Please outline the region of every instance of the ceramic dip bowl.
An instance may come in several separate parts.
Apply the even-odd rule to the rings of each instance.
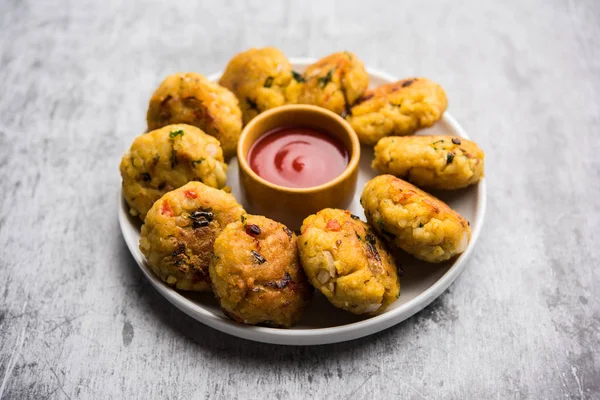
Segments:
[[[308,105],[286,105],[269,110],[260,114],[248,123],[242,131],[237,150],[239,173],[243,191],[250,213],[266,216],[282,223],[294,230],[298,230],[304,218],[325,208],[347,208],[355,193],[360,155],[360,146],[357,136],[349,124],[337,114],[319,107]],[[280,128],[304,128],[330,135],[333,140],[342,144],[347,152],[348,162],[344,170],[331,180],[313,187],[289,187],[273,183],[260,176],[251,167],[249,153],[254,143],[264,135]]]

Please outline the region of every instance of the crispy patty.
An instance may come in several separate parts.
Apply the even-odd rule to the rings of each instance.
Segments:
[[[385,246],[369,227],[348,211],[328,208],[306,218],[303,223],[299,240],[299,249],[303,267],[311,283],[326,296],[333,305],[356,314],[377,314],[382,312],[399,296],[400,286],[394,259]]]
[[[368,221],[381,236],[391,243],[417,258],[428,262],[437,263],[447,260],[458,254],[462,253],[467,247],[471,234],[469,223],[458,213],[450,208],[447,204],[411,184],[391,175],[380,175],[367,183],[360,199]]]
[[[351,109],[351,114],[347,116],[347,120],[354,129],[362,144],[375,145],[380,138],[393,135],[403,136],[412,134],[418,130],[432,125],[441,118],[447,107],[447,100],[444,90],[437,84],[425,78],[411,78],[392,83],[383,85],[366,92]]]
[[[148,213],[141,230],[140,249],[146,258],[150,267],[159,278],[171,286],[181,290],[202,291],[211,290],[208,268],[213,255],[214,240],[221,230],[231,222],[239,221],[245,212],[232,195],[223,191],[209,187],[199,182],[191,182],[186,185],[167,193],[155,203]]]
[[[371,167],[384,174],[391,174],[406,180],[420,187],[439,189],[460,189],[476,183],[484,176],[484,153],[474,142],[461,138],[449,136],[422,136],[400,137],[395,136],[381,139],[375,147],[375,157]]]
[[[173,74],[167,77],[153,94],[148,107],[147,116],[148,130],[154,130],[170,124],[183,123],[195,126],[201,129],[206,133],[217,138],[222,146],[225,158],[229,159],[235,153],[242,127],[241,113],[237,98],[229,90],[209,80],[201,74],[189,72]]]
[[[308,66],[302,75],[304,81],[301,85],[291,84],[286,94],[290,103],[310,104],[325,108],[339,114],[347,112],[352,104],[363,95],[369,85],[369,77],[362,62],[352,52],[339,52],[327,56]]]
[[[267,47],[259,49],[253,48],[238,54],[230,60],[219,82],[223,86],[232,91],[238,97],[243,116],[243,123],[246,124],[257,115],[266,110],[286,104],[285,90],[292,79],[292,68],[286,56],[276,48]]]
[[[140,136],[135,139],[129,151],[123,156],[120,166],[120,170],[123,181],[123,194],[130,208],[130,214],[139,216],[143,220],[155,201],[169,191],[182,186],[191,181],[201,181],[210,187],[221,188],[225,185],[227,165],[223,161],[223,154],[218,140],[193,126],[180,124],[164,127]]]
[[[276,327],[289,327],[298,321],[312,296],[312,288],[309,284],[299,262],[296,235],[283,225],[265,217],[248,215],[244,219],[230,224],[220,233],[215,242],[213,259],[210,266],[210,275],[215,293],[225,314],[236,321],[246,324],[258,324]]]

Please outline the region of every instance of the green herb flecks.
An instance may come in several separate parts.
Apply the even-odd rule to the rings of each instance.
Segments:
[[[419,223],[419,228],[421,228],[425,225],[423,223]]]
[[[295,81],[299,83],[304,83],[305,81],[304,77],[299,73],[295,71],[292,71],[292,76]]]
[[[269,76],[265,81],[263,86],[266,88],[270,88],[272,85],[275,77]]]
[[[251,252],[255,260],[258,264],[262,264],[266,262],[266,260],[261,254],[254,250],[251,251]]]
[[[444,142],[443,138],[442,140],[435,141],[431,144],[434,145],[437,143],[443,143]]]
[[[180,135],[181,136],[185,135],[184,134],[184,131],[180,129],[179,130],[173,131],[170,132],[169,135],[170,138],[174,138]]]
[[[291,275],[287,272],[286,272],[281,280],[266,283],[264,286],[272,287],[278,289],[282,289],[286,287],[292,280],[292,279]]]
[[[447,160],[446,158],[447,164],[451,164],[453,162],[455,155],[452,153],[450,151],[447,155]]]
[[[198,165],[200,165],[204,160],[205,162],[205,158],[203,157],[199,158],[201,159],[191,161],[192,167],[194,167],[194,168]]]
[[[376,238],[373,234],[369,233],[365,236],[366,241],[371,244],[374,245],[376,244]]]
[[[241,221],[244,225],[245,224],[246,218],[246,216],[245,215],[241,215]]]
[[[362,237],[355,231],[355,234],[359,241],[362,241]]]
[[[375,246],[376,244],[376,238],[373,234],[369,233],[367,233],[365,237],[367,244],[367,246],[366,244],[368,254],[372,256],[376,261],[380,262],[382,260],[381,259],[380,255]]]
[[[332,73],[333,75],[334,68],[333,68],[329,70],[327,74],[323,77],[318,78],[318,82],[321,89],[325,88],[330,81],[331,83],[332,77]]]
[[[198,228],[205,227],[210,225],[214,218],[214,213],[211,211],[206,211],[202,208],[201,211],[195,211],[191,213],[188,217],[192,220],[192,228],[196,229]]]
[[[342,112],[341,117],[345,119],[348,115],[352,115],[351,104],[348,99],[347,92],[345,86],[341,86],[341,88],[340,89],[343,95],[344,103],[344,109]]]

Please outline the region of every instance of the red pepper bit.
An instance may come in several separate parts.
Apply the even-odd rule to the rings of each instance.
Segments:
[[[195,192],[190,190],[185,190],[184,193],[185,197],[189,199],[195,199],[199,196]]]
[[[166,200],[164,200],[161,206],[161,214],[171,217],[173,216],[173,211],[168,201]]]
[[[337,220],[336,219],[332,219],[328,221],[326,225],[326,230],[333,231],[337,231],[341,230],[341,226]]]
[[[302,225],[301,230],[301,235],[305,233],[307,229],[312,225],[308,224],[305,226],[306,225]]]

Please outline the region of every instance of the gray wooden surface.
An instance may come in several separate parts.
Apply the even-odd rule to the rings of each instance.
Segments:
[[[483,398],[600,399],[600,233],[600,3],[596,1],[533,0],[529,1],[352,1],[236,2],[38,1],[0,0],[0,291],[0,398],[33,398],[139,398],[286,399],[290,398],[391,399]],[[291,56],[322,56],[342,48],[356,52],[367,64],[399,76],[422,75],[440,82],[448,92],[451,112],[485,150],[489,196],[487,220],[471,263],[449,291],[418,315],[382,333],[348,343],[310,348],[279,347],[249,342],[226,335],[199,324],[164,301],[143,278],[125,246],[116,221],[119,158],[135,136],[144,130],[145,109],[152,90],[166,74],[186,69],[206,73],[222,68],[233,54],[252,46],[275,45]]]

